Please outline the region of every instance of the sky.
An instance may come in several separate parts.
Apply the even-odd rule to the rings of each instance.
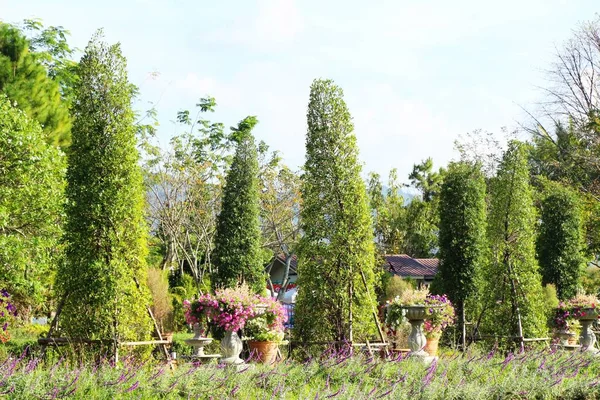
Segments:
[[[40,18],[45,25],[60,25],[71,32],[70,44],[82,50],[97,28],[103,28],[107,42],[120,42],[128,63],[130,80],[141,88],[141,96],[134,106],[143,111],[155,103],[160,123],[158,139],[164,144],[179,130],[173,122],[178,110],[193,109],[199,97],[214,96],[219,106],[210,119],[232,126],[248,115],[256,115],[259,121],[254,133],[258,140],[264,140],[272,150],[280,151],[286,163],[296,169],[303,165],[306,128],[306,112],[311,82],[316,78],[333,79],[342,89],[353,119],[364,174],[372,170],[386,177],[391,168],[397,168],[400,178],[406,181],[412,165],[432,156],[436,168],[457,157],[452,145],[459,136],[478,129],[500,133],[501,126],[511,130],[528,121],[523,108],[533,111],[544,96],[540,88],[547,84],[547,70],[551,67],[557,47],[564,43],[580,23],[594,19],[600,9],[597,0],[514,0],[496,1],[466,0],[369,0],[224,0],[220,1],[192,0],[0,0],[0,18],[6,22],[18,22],[26,18]]]

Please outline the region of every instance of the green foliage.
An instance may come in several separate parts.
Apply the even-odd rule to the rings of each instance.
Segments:
[[[215,288],[235,287],[239,284],[247,283],[255,293],[260,293],[264,290],[266,283],[262,259],[261,244],[258,167],[257,151],[251,131],[258,122],[255,117],[247,117],[239,123],[238,127],[234,130],[238,138],[237,148],[226,180],[223,196],[221,211],[217,219],[214,255],[213,259],[217,270],[213,277],[212,283]]]
[[[576,193],[569,188],[556,184],[549,183],[545,197],[541,203],[541,222],[537,244],[537,250],[543,284],[555,284],[559,299],[567,300],[575,296],[585,264],[585,260],[583,256],[582,214],[580,201]]]
[[[398,181],[397,173],[397,169],[392,169],[389,174],[387,193],[384,196],[383,189],[379,175],[375,173],[370,174],[368,186],[368,192],[373,218],[375,240],[381,254],[396,254],[404,251],[404,241],[407,234],[406,229],[406,210],[404,207],[404,199],[400,193],[401,185]]]
[[[582,286],[586,293],[595,295],[600,296],[600,269],[595,266],[587,268],[581,279],[582,283]]]
[[[421,198],[413,198],[411,202],[406,206],[406,213],[405,218],[406,224],[405,228],[404,253],[416,258],[428,258],[434,256],[438,247],[438,231],[439,217],[438,213],[439,193],[445,174],[445,170],[441,168],[437,171],[433,171],[433,162],[431,158],[428,159],[419,164],[413,165],[413,170],[409,177],[412,186],[421,192]]]
[[[0,93],[0,287],[5,288],[12,294],[13,300],[21,311],[48,312],[50,290],[56,266],[61,255],[61,248],[58,243],[61,232],[62,212],[65,182],[64,177],[66,165],[63,153],[46,143],[45,137],[38,123],[29,118],[21,111],[13,107],[5,96]]]
[[[75,78],[72,72],[74,67],[73,63],[66,60],[71,51],[67,46],[65,36],[68,33],[60,28],[51,27],[43,31],[30,41],[19,28],[5,23],[0,23],[0,91],[5,94],[13,101],[30,117],[39,122],[43,129],[48,143],[61,146],[68,146],[70,139],[71,119],[69,113],[69,101],[63,97],[62,93],[66,93]],[[41,23],[27,25],[32,29],[41,30]]]
[[[172,323],[172,327],[174,331],[181,331],[185,326],[185,319],[183,307],[183,301],[186,299],[190,299],[198,296],[198,291],[205,293],[210,290],[210,283],[206,274],[204,280],[198,288],[196,283],[190,275],[183,273],[179,270],[177,270],[170,274],[169,275],[169,282],[173,312]]]
[[[475,284],[480,273],[481,266],[485,263],[486,251],[486,242],[485,238],[486,226],[486,184],[479,164],[471,164],[464,162],[450,164],[440,191],[439,206],[440,221],[439,226],[439,250],[440,266],[432,287],[437,294],[447,294],[450,301],[456,305],[458,317],[462,319],[462,309],[466,300],[477,292]]]
[[[439,193],[440,188],[444,178],[445,171],[440,168],[438,172],[433,171],[433,160],[429,158],[413,166],[413,171],[408,175],[412,186],[421,191],[423,201],[428,202],[432,201]]]
[[[389,301],[393,300],[396,296],[402,296],[402,294],[408,290],[413,290],[417,287],[414,281],[408,278],[404,279],[399,276],[387,273],[386,273],[389,277],[385,282],[385,292],[384,301]]]
[[[414,258],[428,258],[433,257],[438,246],[438,220],[439,218],[437,210],[438,204],[437,198],[429,202],[424,201],[418,198],[413,198],[411,202],[406,207],[405,214],[405,236],[403,252]]]
[[[364,181],[360,178],[361,167],[358,161],[358,151],[350,114],[344,101],[342,90],[329,80],[316,80],[312,83],[307,116],[308,128],[306,143],[306,159],[302,187],[301,229],[304,234],[299,243],[298,280],[299,290],[295,312],[295,335],[302,340],[310,341],[350,339],[350,314],[352,319],[353,339],[365,339],[375,330],[371,314],[374,310],[374,284],[376,279],[372,225]],[[366,285],[361,281],[363,273]]]
[[[126,62],[118,45],[108,45],[101,41],[101,33],[97,33],[91,40],[79,65],[79,80],[75,89],[73,138],[67,174],[67,222],[65,230],[66,262],[58,271],[57,281],[59,292],[65,303],[59,320],[62,333],[72,337],[140,339],[148,337],[150,323],[145,307],[151,304],[146,284],[146,267],[147,241],[144,214],[144,194],[140,169],[131,106],[133,87],[127,80]],[[136,288],[136,279],[141,289]]]
[[[533,193],[529,181],[529,171],[527,161],[527,147],[522,143],[513,140],[509,145],[499,166],[497,176],[492,180],[490,190],[490,205],[487,234],[490,250],[490,263],[486,266],[484,274],[486,284],[482,290],[484,313],[483,326],[484,330],[507,336],[518,336],[519,314],[524,337],[542,337],[546,334],[545,321],[544,297],[537,262],[535,258],[535,233],[536,211],[533,205]]]

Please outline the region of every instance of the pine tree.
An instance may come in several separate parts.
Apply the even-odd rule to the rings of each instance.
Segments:
[[[31,51],[31,43],[19,29],[9,24],[0,23],[0,91],[7,95],[21,109],[31,118],[37,121],[43,128],[47,142],[54,145],[67,146],[70,140],[71,119],[67,103],[62,99],[60,83],[49,76],[49,72],[44,64],[45,59],[35,52]]]
[[[306,158],[302,188],[301,230],[304,234],[299,243],[298,280],[299,289],[295,314],[295,335],[305,341],[366,339],[374,330],[375,326],[372,319],[375,275],[374,260],[374,240],[365,184],[360,175],[361,167],[358,161],[358,151],[350,114],[344,101],[342,90],[329,80],[316,80],[312,83],[307,115],[308,129],[306,144]]]
[[[462,331],[463,349],[465,342],[465,302],[472,298],[476,291],[476,283],[481,267],[485,262],[486,250],[485,234],[486,230],[486,184],[479,164],[471,164],[462,162],[450,164],[441,187],[439,205],[440,222],[439,237],[439,253],[440,263],[439,270],[432,285],[432,291],[447,294],[450,300],[455,304]]]
[[[485,276],[487,285],[481,294],[488,300],[485,304],[488,310],[484,319],[484,329],[505,336],[524,337],[542,337],[546,334],[544,308],[544,298],[538,266],[535,256],[535,237],[536,211],[533,204],[533,192],[529,182],[529,170],[527,160],[527,149],[525,144],[513,140],[509,145],[499,166],[497,176],[491,181],[490,194],[491,203],[488,218],[488,228],[487,233],[491,254],[491,263],[486,267]]]
[[[213,278],[213,287],[233,287],[241,283],[247,283],[256,293],[262,293],[266,287],[266,280],[261,252],[261,241],[259,195],[259,176],[257,150],[251,131],[258,122],[255,117],[248,117],[240,122],[233,136],[237,138],[238,142],[230,170],[227,175],[223,196],[221,212],[218,217],[215,239],[214,261],[217,271]]]
[[[147,229],[144,218],[144,194],[134,127],[134,116],[131,105],[134,87],[128,81],[125,60],[118,44],[110,46],[103,42],[99,31],[89,43],[79,66],[80,79],[75,89],[73,137],[67,172],[67,222],[65,230],[66,252],[66,264],[59,269],[57,279],[59,292],[64,303],[59,320],[61,332],[73,337],[142,339],[150,332],[150,323],[145,307],[150,304],[149,294],[144,285],[146,280]],[[139,291],[136,282],[142,285]]]
[[[537,246],[539,261],[543,284],[555,284],[559,300],[567,300],[576,295],[578,285],[585,266],[585,259],[582,252],[584,247],[583,242],[582,227],[583,221],[580,201],[573,190],[555,183],[549,183],[548,194],[541,202],[541,223]]]

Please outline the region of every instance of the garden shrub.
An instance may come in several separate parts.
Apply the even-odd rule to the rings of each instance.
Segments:
[[[169,292],[169,285],[166,272],[156,268],[149,268],[147,282],[152,298],[152,304],[151,309],[156,320],[159,326],[163,332],[167,332],[173,330],[173,310],[172,297]]]

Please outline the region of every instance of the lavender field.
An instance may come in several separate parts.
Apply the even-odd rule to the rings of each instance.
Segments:
[[[460,353],[447,354],[428,366],[410,358],[401,358],[384,360],[331,352],[320,358],[303,362],[287,361],[273,367],[251,364],[239,370],[213,365],[180,364],[174,371],[164,365],[138,363],[128,360],[117,366],[104,362],[94,365],[75,365],[64,360],[51,364],[45,364],[38,359],[10,358],[0,366],[0,391],[5,399],[56,399],[60,398],[93,399],[133,398],[138,399],[324,399],[594,399],[600,398],[600,362],[594,357],[579,353],[540,350],[522,354],[470,353],[464,356]]]

